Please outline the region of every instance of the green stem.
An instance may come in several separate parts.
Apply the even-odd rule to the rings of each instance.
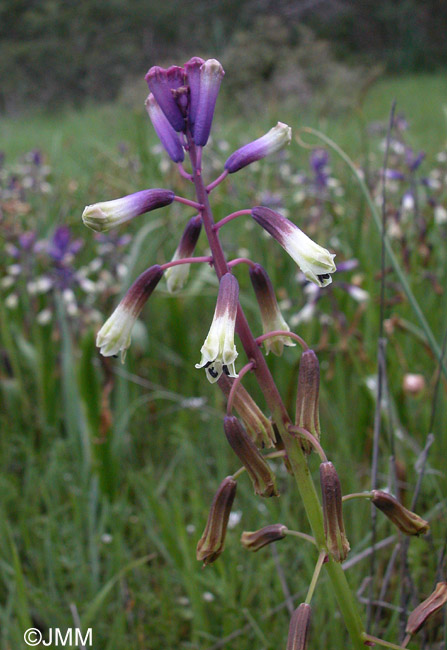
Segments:
[[[406,650],[406,644],[404,641],[404,645],[397,645],[390,642],[388,642],[377,637],[368,634],[364,634],[364,639],[365,641],[369,641],[375,644],[381,645],[381,646],[395,650]]]
[[[418,302],[411,289],[404,273],[395,255],[388,237],[385,234],[384,241],[386,252],[412,309],[416,316],[425,334],[426,338],[433,353],[440,364],[445,377],[447,378],[447,369],[443,361],[441,350],[429,325],[420,307]],[[301,131],[312,134],[324,142],[336,152],[341,157],[351,170],[361,188],[366,199],[379,233],[382,233],[382,220],[365,182],[359,173],[352,160],[334,141],[324,134],[317,130],[310,127],[305,127]]]
[[[346,495],[342,497],[342,501],[345,502],[349,500],[356,499],[372,499],[373,497],[373,493],[371,492],[364,492],[360,493],[354,493]]]
[[[315,539],[311,536],[306,534],[299,531],[290,530],[288,529],[285,533],[286,536],[293,536],[307,541],[313,544],[313,545],[317,545]]]
[[[312,599],[313,595],[324,561],[327,556],[325,551],[321,551],[317,562],[314,571],[305,601],[306,604],[310,604]]]

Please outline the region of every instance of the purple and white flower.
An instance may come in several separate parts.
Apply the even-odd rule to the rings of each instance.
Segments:
[[[216,59],[209,59],[203,63],[200,69],[200,87],[194,126],[194,141],[197,146],[206,146],[209,136],[216,102],[224,72],[222,65]]]
[[[150,118],[155,131],[161,143],[171,159],[176,163],[183,162],[184,158],[184,150],[178,134],[174,129],[157,102],[152,92],[147,98],[145,102],[146,109]]]
[[[140,191],[118,199],[94,204],[86,206],[82,215],[82,219],[85,225],[98,232],[104,232],[118,225],[126,222],[142,214],[158,208],[163,207],[172,203],[174,199],[175,195],[173,191],[162,189],[149,189]]]
[[[290,127],[284,123],[278,122],[276,126],[271,129],[266,134],[235,151],[226,161],[224,167],[229,173],[233,173],[252,163],[278,151],[291,142],[291,136],[292,132]]]
[[[159,265],[154,265],[142,273],[133,284],[128,291],[115,310],[99,331],[96,340],[96,344],[103,356],[115,356],[121,353],[121,361],[124,362],[127,350],[130,346],[132,329],[144,305],[163,275],[163,271]]]
[[[202,357],[200,363],[196,364],[195,368],[205,368],[208,380],[212,383],[216,383],[223,372],[230,377],[237,377],[234,364],[238,355],[234,341],[235,325],[237,312],[239,287],[236,278],[227,272],[220,280],[219,291],[214,316],[210,330],[201,349]]]
[[[289,254],[295,261],[307,279],[320,287],[324,287],[332,282],[331,274],[337,270],[333,260],[335,255],[313,241],[294,224],[283,216],[266,207],[258,206],[253,208],[251,213],[256,222],[264,228]]]

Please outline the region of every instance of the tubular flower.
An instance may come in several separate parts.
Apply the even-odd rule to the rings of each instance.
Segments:
[[[332,282],[331,274],[337,270],[333,258],[336,256],[313,241],[306,235],[293,223],[278,213],[266,207],[258,206],[252,209],[252,216],[258,224],[262,226],[285,249],[298,265],[307,279],[320,287],[324,287]]]
[[[307,650],[308,644],[308,637],[311,618],[311,605],[302,602],[292,615],[290,623],[286,650]]]
[[[275,475],[269,465],[236,417],[227,415],[224,419],[224,430],[228,441],[233,450],[243,464],[252,481],[255,493],[263,497],[267,497],[278,496]]]
[[[146,270],[140,275],[127,292],[115,310],[99,331],[96,340],[96,344],[100,349],[101,354],[106,357],[115,356],[120,352],[121,354],[121,361],[124,362],[127,350],[131,342],[131,331],[144,305],[163,275],[163,271],[160,266],[156,265]]]
[[[395,498],[386,492],[379,490],[373,490],[372,503],[385,514],[400,531],[407,535],[419,535],[427,533],[430,527],[428,522],[416,514],[406,508]]]
[[[248,550],[255,552],[269,544],[280,540],[284,538],[288,529],[284,524],[270,524],[256,531],[243,531],[241,538],[241,544]]]
[[[173,191],[162,189],[150,189],[137,192],[118,199],[94,204],[87,206],[84,210],[82,216],[83,223],[96,232],[105,232],[116,226],[126,222],[142,214],[158,208],[163,207],[172,203],[175,195]]]
[[[200,68],[205,62],[201,57],[192,57],[184,66],[186,73],[186,77],[189,88],[189,104],[188,119],[191,132],[194,135],[194,127],[199,99],[200,91]]]
[[[179,244],[172,259],[174,261],[191,256],[194,251],[195,247],[201,231],[202,222],[201,215],[191,218],[186,226]],[[168,290],[170,293],[174,293],[182,289],[188,277],[190,264],[181,264],[168,268],[165,272]]]
[[[320,375],[318,358],[313,350],[309,349],[303,352],[301,358],[299,368],[298,383],[296,405],[295,424],[311,433],[318,440],[320,440],[319,403],[319,397]],[[309,441],[301,437],[301,444],[304,451],[309,454],[312,449],[312,446]]]
[[[342,507],[342,498],[340,482],[336,470],[331,462],[325,462],[320,465],[320,479],[323,505],[324,527],[327,545],[329,551],[335,561],[340,562],[344,561],[350,549],[349,543],[346,537],[344,527]]]
[[[203,63],[200,69],[200,86],[199,95],[196,112],[194,118],[194,141],[197,146],[205,146],[208,140],[214,113],[215,106],[220,87],[221,81],[225,73],[221,64],[216,59],[209,59]]]
[[[277,330],[290,331],[289,327],[282,315],[279,308],[272,283],[265,269],[261,265],[257,264],[249,269],[249,274],[256,296],[259,305],[264,334]],[[295,346],[295,344],[289,337],[280,335],[264,340],[267,355],[271,350],[277,357],[282,355],[284,345],[289,346]]]
[[[214,497],[204,531],[197,545],[196,554],[197,560],[202,561],[204,565],[210,564],[216,560],[223,551],[228,521],[235,496],[237,488],[237,483],[231,476],[227,476],[221,483]]]
[[[184,158],[184,151],[179,136],[163,112],[155,99],[154,95],[150,93],[145,102],[146,109],[150,118],[155,131],[162,145],[168,154],[172,161],[176,163],[183,162]]]
[[[429,618],[440,609],[444,606],[447,601],[447,582],[438,582],[434,591],[430,596],[416,607],[409,616],[405,631],[405,632],[413,635],[420,630],[427,620]]]
[[[284,123],[278,122],[276,126],[271,129],[263,136],[235,151],[226,161],[224,167],[229,173],[233,173],[252,163],[278,151],[290,143],[292,131],[290,127]]]
[[[208,380],[212,383],[216,382],[223,372],[231,377],[237,377],[234,364],[235,360],[238,355],[234,342],[234,336],[238,302],[238,284],[236,278],[229,273],[225,273],[221,279],[215,312],[209,333],[201,349],[202,358],[200,363],[196,364],[196,368],[205,368]]]

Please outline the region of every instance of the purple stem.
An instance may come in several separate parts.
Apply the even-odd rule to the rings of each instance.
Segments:
[[[228,267],[231,268],[237,265],[238,264],[244,263],[248,265],[253,268],[256,267],[256,263],[249,259],[250,258],[246,258],[240,257],[242,258],[236,258],[228,262]]]
[[[280,412],[283,421],[286,425],[291,423],[290,418],[262,353],[252,333],[242,308],[239,302],[237,311],[236,330],[248,358],[253,360],[255,364],[253,370],[271,412],[276,413]],[[230,270],[224,255],[215,225],[207,192],[201,174],[201,170],[197,168],[196,149],[190,133],[187,133],[189,153],[194,174],[194,182],[198,201],[203,204],[202,213],[203,224],[212,254],[216,273],[219,279]],[[242,213],[250,213],[250,211],[242,211]]]
[[[190,200],[183,197],[175,196],[173,200],[180,203],[187,205],[194,208],[199,212],[203,209],[203,205],[199,203]]]
[[[227,177],[229,172],[226,169],[224,172],[211,183],[207,186],[206,185],[206,189],[207,193],[209,193],[216,187]]]
[[[182,164],[183,163],[178,163],[177,167],[178,167],[179,174],[184,178],[192,182],[193,180],[193,176],[185,170]]]
[[[309,348],[306,342],[298,335],[293,332],[288,331],[284,330],[277,330],[268,332],[256,338],[256,344],[261,345],[266,339],[278,336],[286,336],[295,340],[299,343],[304,350],[308,350]]]
[[[230,221],[240,216],[245,215],[251,215],[252,212],[251,209],[243,209],[245,210],[240,210],[233,213],[232,213],[221,220],[219,222],[215,223],[213,227],[215,231],[219,230],[221,227]]]
[[[194,257],[184,258],[176,260],[170,261],[160,266],[163,271],[171,267],[184,264],[199,263],[207,263],[212,264],[213,260],[212,256]]]

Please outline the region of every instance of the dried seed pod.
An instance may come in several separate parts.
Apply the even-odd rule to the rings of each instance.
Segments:
[[[275,475],[258,449],[236,417],[230,416],[226,416],[224,420],[224,428],[227,439],[230,445],[243,464],[253,483],[255,493],[260,496],[267,497],[278,496]]]
[[[223,551],[227,526],[229,517],[236,492],[237,487],[237,483],[231,476],[227,476],[221,483],[214,497],[204,531],[197,545],[196,554],[197,560],[202,561],[204,565],[210,564],[216,560]]]
[[[372,503],[386,515],[399,530],[407,535],[418,535],[425,534],[429,529],[429,523],[414,513],[408,510],[391,495],[381,490],[373,490]]]
[[[278,541],[284,538],[288,529],[284,524],[271,524],[253,532],[247,531],[243,531],[241,538],[241,544],[248,550],[255,552],[267,545],[273,542]]]
[[[296,425],[305,429],[310,433],[318,440],[320,440],[319,401],[319,395],[320,375],[318,359],[314,351],[309,349],[303,352],[300,360],[297,392],[295,422]],[[310,453],[312,446],[309,441],[301,438],[301,446],[306,453]]]
[[[331,462],[325,462],[320,465],[320,477],[323,505],[324,527],[328,549],[335,561],[340,562],[344,561],[350,549],[349,543],[345,534],[342,509],[342,498],[340,482],[336,470]]]
[[[428,598],[415,608],[415,609],[409,616],[405,632],[408,634],[414,634],[424,625],[428,618],[439,610],[447,601],[447,582],[438,582],[434,591]]]
[[[289,628],[287,646],[287,650],[307,650],[308,644],[308,636],[311,618],[311,605],[302,602],[292,615]]]

